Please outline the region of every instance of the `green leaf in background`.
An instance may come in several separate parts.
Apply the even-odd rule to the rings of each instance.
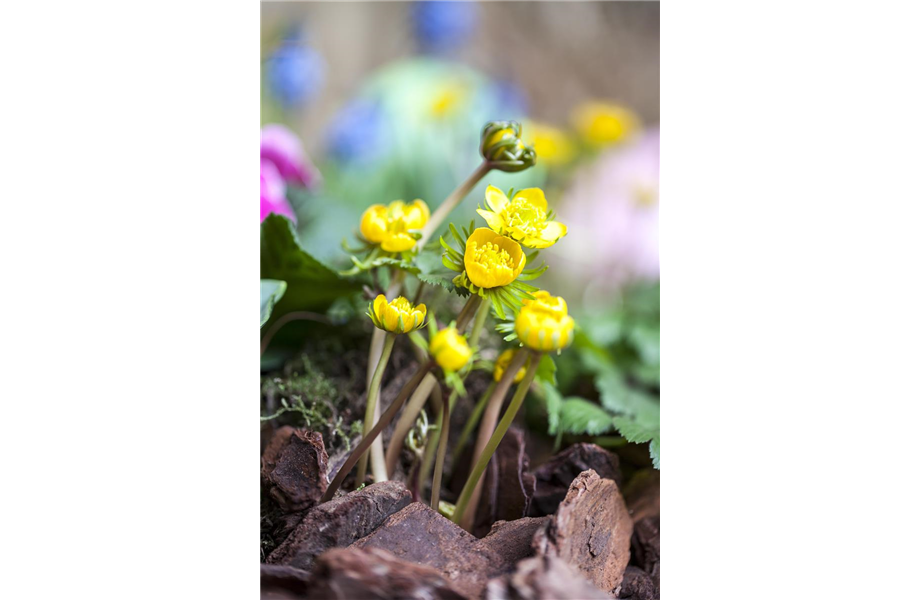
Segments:
[[[285,281],[269,279],[261,279],[261,315],[260,328],[267,322],[275,305],[285,293],[287,286]]]
[[[545,393],[546,406],[548,421],[548,431],[549,435],[556,435],[561,432],[559,428],[562,408],[564,401],[561,395],[555,387],[548,384],[544,384],[543,389]]]
[[[600,406],[582,398],[572,397],[564,400],[560,413],[560,428],[567,433],[578,434],[586,433],[590,435],[598,435],[606,432],[614,427],[613,417]]]
[[[621,435],[630,442],[637,443],[651,442],[650,452],[655,468],[660,468],[660,404],[656,399],[645,393],[628,387],[619,375],[611,372],[597,377],[595,383],[601,395],[601,401],[606,409],[619,414],[613,420],[614,425]]]
[[[281,314],[295,310],[308,310],[325,311],[337,298],[359,291],[361,286],[358,282],[341,277],[335,270],[325,265],[304,250],[297,239],[292,222],[285,217],[271,213],[261,224],[261,278],[287,281],[287,291],[277,305],[275,312]]]
[[[556,365],[549,353],[543,353],[539,363],[535,374],[535,378],[537,381],[546,383],[550,386],[556,386]]]

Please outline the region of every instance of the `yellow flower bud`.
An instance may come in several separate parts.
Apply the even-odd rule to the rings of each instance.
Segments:
[[[534,298],[525,300],[515,322],[515,331],[522,344],[531,349],[545,352],[564,348],[572,342],[573,338],[574,321],[567,313],[567,305],[563,297],[555,297],[542,290],[534,293]]]
[[[517,172],[529,168],[535,164],[537,156],[533,148],[525,144],[521,139],[521,125],[514,121],[494,121],[486,124],[481,134],[480,153],[492,168],[508,172]]]
[[[438,332],[430,341],[429,349],[438,364],[445,370],[458,371],[467,364],[472,355],[472,351],[467,343],[466,339],[458,333],[455,327],[449,327]]]
[[[487,189],[485,195],[486,204],[492,210],[477,209],[478,213],[484,218],[491,229],[497,233],[507,236],[529,248],[543,249],[553,245],[568,232],[565,225],[556,221],[548,220],[548,206],[543,191],[538,188],[529,188],[516,192],[510,200],[504,192],[491,185]]]
[[[361,235],[368,241],[374,244],[379,244],[384,251],[396,253],[412,249],[416,243],[416,238],[408,231],[421,229],[428,221],[430,214],[429,208],[424,201],[418,199],[408,205],[400,200],[395,201],[386,206],[379,204],[372,205],[363,213],[360,226]]]
[[[619,105],[599,102],[591,102],[582,105],[574,112],[573,117],[575,128],[587,142],[596,147],[603,147],[618,143],[630,137],[639,131],[641,124],[638,116],[628,108]]]
[[[407,333],[419,328],[424,324],[427,313],[425,303],[414,306],[405,298],[401,296],[388,303],[384,295],[380,294],[371,304],[368,311],[368,315],[373,321],[375,326],[386,331],[399,334]]]
[[[497,382],[501,380],[514,357],[517,351],[513,349],[507,349],[501,353],[495,362],[493,376],[495,381]],[[514,377],[513,383],[519,383],[525,375],[526,371],[526,366],[530,359],[526,360],[525,365],[520,368]]]
[[[523,270],[526,262],[526,257],[518,243],[487,228],[476,228],[467,240],[464,256],[464,265],[467,276],[472,283],[481,288],[492,288],[507,285],[513,282]]]

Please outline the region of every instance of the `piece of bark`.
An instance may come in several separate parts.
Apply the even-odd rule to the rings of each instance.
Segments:
[[[592,469],[579,474],[572,483],[566,496],[553,517],[534,536],[534,546],[538,554],[558,556],[581,571],[596,587],[611,592],[620,582],[629,560],[629,550],[633,524],[616,483],[610,479],[603,479]]]
[[[528,514],[535,489],[534,475],[529,472],[530,461],[525,449],[524,433],[519,427],[511,427],[497,448],[483,476],[483,490],[476,513],[476,520],[471,533],[481,538],[489,532],[493,523],[500,520],[510,521],[518,519]]]
[[[525,517],[511,521],[499,521],[494,524],[488,534],[479,541],[480,547],[487,548],[500,558],[501,562],[493,565],[492,573],[512,573],[520,560],[534,556],[532,541],[537,530],[543,527],[550,518],[546,516],[537,518]]]
[[[269,485],[269,476],[274,469],[281,451],[288,445],[291,436],[295,430],[293,427],[285,425],[275,430],[267,444],[262,455],[261,464],[261,475],[264,484]]]
[[[302,598],[308,591],[309,572],[287,566],[260,564],[260,576],[261,600],[284,600]]]
[[[632,554],[632,563],[648,573],[655,585],[657,590],[660,586],[660,518],[656,516],[649,516],[635,522],[631,544]]]
[[[660,471],[653,469],[646,469],[636,473],[623,490],[625,501],[634,522],[641,520],[647,517],[660,515]]]
[[[626,570],[622,581],[619,587],[614,590],[614,595],[617,599],[624,600],[659,600],[660,596],[657,586],[650,576],[644,571],[635,566],[629,565]]]
[[[389,552],[376,548],[331,549],[319,557],[310,580],[309,590],[302,598],[309,600],[468,600],[456,590],[434,569],[400,560]]]
[[[461,593],[470,598],[480,598],[487,582],[494,569],[502,564],[501,559],[489,548],[480,544],[479,540],[426,505],[416,502],[389,517],[372,533],[354,543],[351,548],[379,548],[391,552],[399,559],[431,567],[440,573]]]
[[[311,569],[317,556],[328,549],[336,547],[344,547],[369,534],[388,517],[407,506],[411,500],[411,493],[401,482],[387,481],[376,483],[314,507],[283,542],[269,555],[266,562],[272,564],[283,564],[306,570]]]
[[[284,511],[293,512],[306,510],[316,505],[328,487],[327,470],[328,459],[320,433],[300,430],[295,430],[290,437],[288,443],[282,448],[268,477],[271,486],[270,495]]]
[[[552,515],[565,497],[573,480],[582,472],[592,469],[601,477],[615,481],[618,487],[622,485],[622,477],[619,466],[619,460],[616,455],[594,444],[586,443],[577,443],[561,452],[535,470],[535,492],[530,507],[529,516]]]
[[[610,595],[599,589],[574,568],[558,557],[550,556],[538,556],[520,561],[514,573],[491,580],[488,584],[485,599],[492,600],[610,600]]]

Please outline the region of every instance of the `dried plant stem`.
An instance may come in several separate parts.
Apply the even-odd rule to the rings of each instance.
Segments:
[[[479,422],[486,407],[498,383],[493,381],[485,391],[480,399],[474,408],[473,412],[465,424],[452,453],[452,462],[456,463],[474,429]]]
[[[374,424],[374,414],[379,412],[378,399],[383,375],[395,342],[396,334],[388,333],[385,338],[381,357],[368,388],[365,416],[363,427],[363,435],[367,436]],[[357,480],[358,485],[364,483],[367,468],[368,452],[360,456],[358,463]],[[373,470],[376,482],[386,480],[386,468],[381,469],[375,464]]]
[[[431,502],[431,508],[438,512],[439,504],[439,498],[443,466],[447,442],[449,435],[450,409],[451,401],[443,403],[441,412],[440,425],[439,429],[440,435],[440,439],[437,450],[437,455],[432,483]]]
[[[410,398],[404,410],[396,424],[385,455],[385,463],[387,472],[391,474],[395,472],[400,453],[407,435],[412,428],[419,413],[431,394],[436,394],[440,395],[441,391],[434,374],[428,373]]]
[[[510,383],[502,390],[506,379],[511,382],[528,356],[532,354],[531,363],[523,379],[519,385],[503,417],[474,461],[474,465],[459,497],[454,515],[453,521],[468,531],[472,529],[476,508],[481,492],[481,478],[493,454],[510,426],[520,407],[535,376],[539,363],[540,355],[529,350],[518,352],[499,383],[490,405],[500,407]],[[484,436],[488,423],[484,417],[480,433],[480,439]]]
[[[433,360],[429,360],[419,366],[412,378],[407,382],[397,397],[367,435],[362,440],[352,453],[338,472],[320,501],[325,502],[331,499],[339,488],[347,475],[356,464],[360,456],[364,454],[386,426],[392,421],[409,396],[417,387],[425,376],[435,364]]]

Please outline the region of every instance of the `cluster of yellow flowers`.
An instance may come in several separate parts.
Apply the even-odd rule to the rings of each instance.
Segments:
[[[373,244],[379,244],[382,250],[393,253],[397,253],[410,250],[415,246],[418,236],[410,233],[421,229],[428,221],[430,217],[430,210],[423,200],[417,199],[408,205],[401,200],[397,200],[386,206],[382,204],[375,204],[366,209],[361,218],[360,229],[361,233],[366,240]]]

